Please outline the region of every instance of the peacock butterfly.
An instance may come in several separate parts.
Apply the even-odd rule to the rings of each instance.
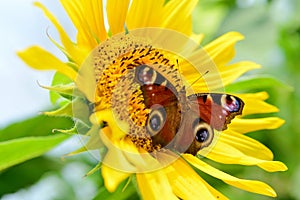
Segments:
[[[150,109],[146,126],[147,132],[150,134],[154,144],[173,149],[181,153],[190,153],[194,155],[201,149],[210,145],[214,137],[214,130],[220,131],[225,130],[227,126],[236,115],[241,115],[244,104],[241,99],[233,95],[216,93],[202,93],[186,96],[186,92],[184,87],[179,91],[160,73],[150,66],[146,65],[141,65],[136,67],[135,72],[135,78],[138,83],[143,94],[145,106]]]

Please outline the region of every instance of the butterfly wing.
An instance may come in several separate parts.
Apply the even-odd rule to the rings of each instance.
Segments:
[[[179,103],[177,99],[175,94],[170,90],[163,86],[154,84],[152,85],[142,85],[141,89],[145,98],[144,102],[146,106],[150,109],[150,112],[147,120],[146,127],[153,141],[153,144],[157,145],[161,145],[163,147],[169,144],[174,137],[178,130],[180,123],[181,119]]]
[[[145,106],[151,110],[147,120],[147,129],[152,139],[154,144],[172,148],[181,153],[190,153],[194,155],[201,149],[210,145],[214,137],[214,129],[220,131],[225,130],[227,126],[235,116],[241,114],[244,104],[241,99],[232,95],[213,93],[203,93],[191,95],[187,97],[185,95],[186,93],[184,87],[178,92],[174,86],[161,74],[150,67],[146,65],[142,65],[136,68],[136,79],[139,84],[143,94]]]
[[[180,152],[190,153],[194,155],[201,149],[210,145],[213,140],[214,136],[214,130],[221,131],[227,129],[227,126],[236,115],[242,114],[244,104],[242,100],[235,96],[227,94],[209,93],[198,94],[192,95],[188,97],[188,102],[190,106],[190,109],[186,111],[183,117],[183,121],[182,126],[179,131],[174,143],[174,148]]]
[[[188,98],[191,105],[191,109],[193,110],[199,109],[200,119],[209,124],[215,129],[221,131],[227,129],[227,126],[236,115],[241,115],[244,105],[243,101],[239,98],[235,96],[227,94],[211,93],[202,93],[198,94],[192,95],[188,97]]]
[[[149,66],[145,65],[140,66],[136,67],[135,72],[136,81],[140,84],[140,88],[143,94],[145,106],[150,109],[150,112],[146,124],[146,128],[152,139],[154,145],[159,145],[163,147],[167,146],[174,138],[179,128],[181,119],[180,110],[180,104],[178,100],[178,93],[175,87],[160,73]]]

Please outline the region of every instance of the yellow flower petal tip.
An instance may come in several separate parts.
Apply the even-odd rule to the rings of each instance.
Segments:
[[[195,167],[204,172],[208,174],[225,182],[226,183],[246,191],[252,192],[265,195],[268,196],[275,197],[276,195],[275,191],[268,185],[262,182],[253,180],[246,180],[237,178],[223,172],[207,164],[199,159],[188,154],[184,154],[183,157],[190,163]]]
[[[271,161],[267,162],[263,162],[257,165],[260,167],[269,172],[273,172],[286,171],[288,170],[288,168],[284,163],[277,161]]]
[[[69,66],[61,61],[52,54],[49,52],[43,49],[38,46],[33,46],[21,51],[17,52],[17,54],[26,64],[35,69],[40,70],[56,70],[69,77],[70,79],[75,80],[76,76],[77,76],[77,72],[75,71]]]
[[[243,40],[245,38],[243,34],[242,36],[242,34],[238,32],[232,31],[233,32],[229,32],[225,34],[225,35],[229,37],[233,37],[239,40]]]
[[[192,34],[191,37],[191,39],[195,41],[196,43],[200,44],[204,38],[204,34]]]
[[[109,167],[103,164],[101,170],[104,181],[105,186],[108,191],[110,192],[114,192],[117,188],[120,183],[130,176],[130,173],[127,173],[116,170]]]
[[[237,132],[244,133],[252,132],[253,131],[269,129],[269,130],[278,128],[284,124],[285,122],[286,121],[282,119],[277,117],[267,117],[265,118],[247,119],[235,118],[230,125],[231,129]]]

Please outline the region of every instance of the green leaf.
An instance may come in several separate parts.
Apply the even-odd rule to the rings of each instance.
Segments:
[[[73,96],[74,92],[75,88],[76,89],[74,84],[69,84],[67,85],[60,85],[50,86],[38,85],[41,87],[45,89],[49,90],[53,92],[55,92],[62,96],[66,98],[69,98]]]
[[[23,137],[34,136],[46,136],[52,134],[53,129],[69,129],[74,126],[73,122],[71,119],[59,117],[49,117],[44,115],[40,115],[35,117],[34,117],[23,121],[12,124],[1,130],[0,131],[0,142],[2,141],[14,139]]]
[[[293,91],[293,88],[290,86],[271,76],[267,76],[261,75],[262,76],[249,77],[248,75],[248,77],[237,82],[231,84],[225,87],[226,92],[238,92],[251,90],[256,89],[281,88],[283,88],[289,91]]]
[[[73,116],[72,106],[72,102],[69,102],[63,106],[62,107],[57,109],[58,110],[43,112],[42,114],[49,116],[55,117],[56,116],[64,117],[68,117],[72,118]]]
[[[71,135],[78,134],[76,127],[75,126],[69,129],[53,129],[53,131],[51,132],[55,133],[59,133]]]
[[[70,84],[66,85],[61,85],[51,86],[47,86],[39,85],[43,88],[52,91],[50,92],[55,92],[67,100],[71,101],[73,98],[74,97],[79,97],[84,98],[84,94],[80,92],[74,84]]]
[[[99,133],[100,127],[96,125],[93,125],[92,127],[87,130],[86,135],[88,137],[88,141],[81,147],[80,148],[75,150],[68,154],[69,156],[74,155],[91,150],[99,150],[100,152],[101,158],[104,156],[102,155],[106,153],[104,149],[105,147],[105,146],[100,138]],[[79,127],[79,132],[81,135],[81,131]],[[76,131],[78,129],[77,127]]]
[[[6,141],[0,143],[0,171],[7,168],[30,159],[37,157],[45,153],[69,137],[68,135],[58,134],[56,135],[47,136],[33,137],[28,137],[22,138]]]
[[[66,76],[58,72],[56,72],[53,78],[52,82],[52,86],[67,85],[71,83],[73,83],[71,79],[70,79]],[[56,104],[60,99],[61,101],[63,97],[58,93],[54,91],[50,91],[50,99],[52,104]]]
[[[42,157],[35,158],[10,168],[0,173],[0,198],[5,194],[13,193],[23,188],[28,187],[32,185],[38,181],[43,175],[44,174],[50,171],[56,171],[61,170],[64,165],[63,165],[62,161],[55,159],[51,159],[46,157],[40,156]]]
[[[84,123],[84,124],[89,125],[90,125],[89,116],[90,118],[90,109],[85,100],[81,98],[78,97],[72,101],[65,104],[65,105],[58,109],[53,111],[43,112],[43,114],[50,116],[56,116],[65,117],[76,118]]]
[[[128,180],[124,180],[119,186],[115,192],[111,193],[109,191],[108,192],[104,186],[100,188],[99,192],[98,193],[93,199],[96,200],[116,200],[114,199],[123,200],[136,199],[140,199],[135,187],[131,181],[128,184]]]
[[[85,176],[89,176],[93,174],[98,171],[99,171],[100,167],[101,169],[102,163],[103,162],[99,162],[95,167],[88,172]]]
[[[73,112],[73,117],[81,121],[87,125],[91,125],[90,122],[89,117],[90,119],[90,108],[87,101],[84,99],[78,97],[72,101],[73,103],[73,108],[72,106]]]

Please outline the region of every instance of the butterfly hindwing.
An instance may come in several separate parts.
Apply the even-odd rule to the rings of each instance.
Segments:
[[[213,140],[215,135],[214,130],[220,131],[225,130],[227,126],[236,115],[241,115],[244,104],[243,101],[239,98],[235,96],[227,94],[211,93],[201,93],[193,95],[187,97],[187,102],[189,105],[189,109],[184,113],[183,117],[183,121],[179,130],[176,136],[174,144],[174,148],[181,153],[190,153],[194,155],[202,148],[207,147],[211,144]]]

